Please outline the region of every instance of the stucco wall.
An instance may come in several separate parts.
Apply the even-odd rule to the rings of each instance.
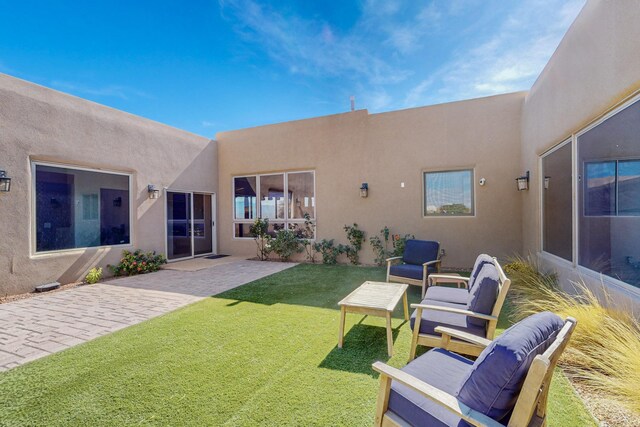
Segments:
[[[30,252],[31,202],[31,190],[32,184],[30,162],[34,160],[125,172],[133,174],[133,204],[132,243],[127,249],[140,248],[165,253],[164,195],[156,200],[148,199],[147,184],[186,190],[215,192],[217,188],[217,148],[215,143],[206,138],[199,136],[4,75],[0,75],[0,169],[4,169],[12,179],[12,191],[0,194],[0,295],[30,291],[36,285],[52,281],[71,282],[83,277],[87,270],[95,265],[104,266],[118,261],[122,248],[84,250],[58,254],[33,256]]]
[[[541,250],[540,226],[540,178],[538,173],[539,155],[569,137],[640,89],[640,25],[640,9],[634,1],[589,1],[570,28],[547,65],[526,97],[523,110],[522,139],[522,169],[532,171],[531,190],[523,195],[523,252],[528,253],[537,253]],[[560,271],[563,277],[574,280],[579,277],[576,270],[569,265],[545,258],[546,264]],[[613,287],[613,291],[638,298],[637,290]],[[599,283],[599,278],[586,279],[592,283]]]
[[[221,161],[219,165],[218,236],[220,251],[225,253],[249,255],[256,253],[254,241],[234,239],[232,223],[232,176],[247,174],[293,170],[316,170],[317,237],[346,242],[343,226],[355,222],[370,236],[387,224],[393,233],[412,233],[418,238],[439,240],[447,253],[442,263],[448,267],[470,267],[478,254],[484,251],[503,258],[521,249],[521,212],[520,195],[515,189],[515,177],[519,175],[521,108],[524,92],[372,115],[363,110],[343,114],[221,133],[216,136]],[[462,167],[475,168],[475,183],[476,215],[472,217],[438,218],[422,216],[422,170],[444,170]],[[361,256],[363,263],[373,263],[374,256],[367,242]],[[369,183],[369,197],[361,199],[358,189],[363,182]],[[487,180],[486,186],[478,186],[478,180],[483,177]]]

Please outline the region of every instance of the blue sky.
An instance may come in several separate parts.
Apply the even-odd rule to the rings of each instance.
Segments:
[[[379,112],[529,89],[583,5],[585,0],[450,0],[446,1],[346,0],[257,2],[252,0],[170,1],[60,1],[0,0],[0,72],[5,73],[209,137],[220,131],[349,111],[349,96],[356,96],[356,108]]]

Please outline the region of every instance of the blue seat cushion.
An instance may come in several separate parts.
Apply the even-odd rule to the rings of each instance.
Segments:
[[[489,315],[491,314],[497,298],[499,287],[499,274],[495,264],[484,264],[477,276],[474,286],[469,290],[469,297],[467,305],[468,310]],[[479,318],[469,317],[470,323],[480,327],[485,327],[487,321]]]
[[[410,239],[406,241],[402,261],[407,264],[419,265],[421,266],[427,262],[437,260],[439,251],[439,243],[440,242]]]
[[[476,360],[472,369],[468,373],[456,395],[466,405],[496,420],[500,421],[512,412],[530,366],[535,356],[541,354],[550,346],[563,326],[563,322],[561,318],[550,312],[541,312],[528,317],[509,328],[486,348]]]
[[[401,370],[449,394],[453,395],[461,385],[461,381],[466,377],[473,366],[473,362],[461,356],[442,349],[433,349],[408,364]],[[413,390],[395,381],[392,381],[388,405],[388,409],[405,420],[410,425],[419,427],[434,426],[457,426],[468,425],[457,416],[449,411]]]
[[[455,288],[443,286],[437,285],[439,286],[431,286],[427,289],[425,297],[432,300],[447,302],[464,305],[466,306],[469,296],[469,291],[465,288]]]
[[[389,274],[396,276],[409,278],[417,280],[423,280],[423,265],[401,264],[390,266]],[[428,266],[428,274],[436,272],[435,266]]]
[[[482,254],[477,257],[474,266],[470,275],[469,283],[468,286],[470,290],[474,285],[478,275],[485,264],[494,264],[494,259],[490,255],[486,254]]]
[[[463,331],[482,337],[486,336],[485,328],[468,323],[466,315],[456,313],[452,313],[434,310],[423,310],[420,325],[420,334],[439,335],[435,331],[436,326],[444,326]],[[422,304],[462,309],[466,309],[465,305],[433,300],[426,298],[420,303]],[[417,311],[415,309],[410,318],[410,326],[413,331]]]

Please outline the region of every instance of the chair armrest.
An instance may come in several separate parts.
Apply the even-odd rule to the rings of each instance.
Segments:
[[[468,282],[470,278],[469,277],[459,276],[444,274],[434,273],[436,274],[431,274],[429,277],[441,282],[447,283],[446,280],[450,280],[449,284],[450,283],[453,282],[461,282],[463,281]],[[445,280],[440,280],[440,279],[444,279]]]
[[[442,261],[438,259],[439,260],[434,260],[423,263],[423,266],[427,266],[439,263]]]
[[[499,427],[503,427],[501,424],[489,417],[470,408],[453,396],[396,368],[394,368],[381,362],[375,362],[372,367],[376,371],[382,375],[390,378],[414,390],[428,399],[462,418],[469,423],[475,426]]]
[[[402,256],[397,256],[395,257],[391,257],[386,259],[386,262],[389,262],[402,259]]]
[[[469,343],[477,345],[483,347],[487,347],[492,341],[469,333],[446,327],[439,326],[435,328],[435,332],[440,333],[443,337],[446,336],[469,342]]]
[[[449,307],[438,306],[423,304],[411,304],[411,308],[417,309],[418,308],[430,310],[440,311],[460,314],[485,320],[492,320],[497,321],[498,319],[496,316],[488,315],[481,313],[475,312],[468,310]]]

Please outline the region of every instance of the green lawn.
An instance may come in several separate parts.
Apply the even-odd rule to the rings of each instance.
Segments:
[[[400,307],[394,320],[395,354],[390,360],[386,353],[384,319],[347,315],[345,346],[341,351],[336,348],[339,316],[336,302],[365,280],[383,280],[383,269],[342,266],[301,265],[189,306],[183,309],[31,363],[0,375],[0,425],[116,425],[149,424],[180,425],[372,425],[378,379],[371,369],[371,362],[382,360],[400,368],[406,363],[410,345],[410,326],[402,320]],[[550,426],[580,426],[594,424],[564,377],[556,374],[550,399]],[[419,288],[411,287],[410,302],[419,300]]]

